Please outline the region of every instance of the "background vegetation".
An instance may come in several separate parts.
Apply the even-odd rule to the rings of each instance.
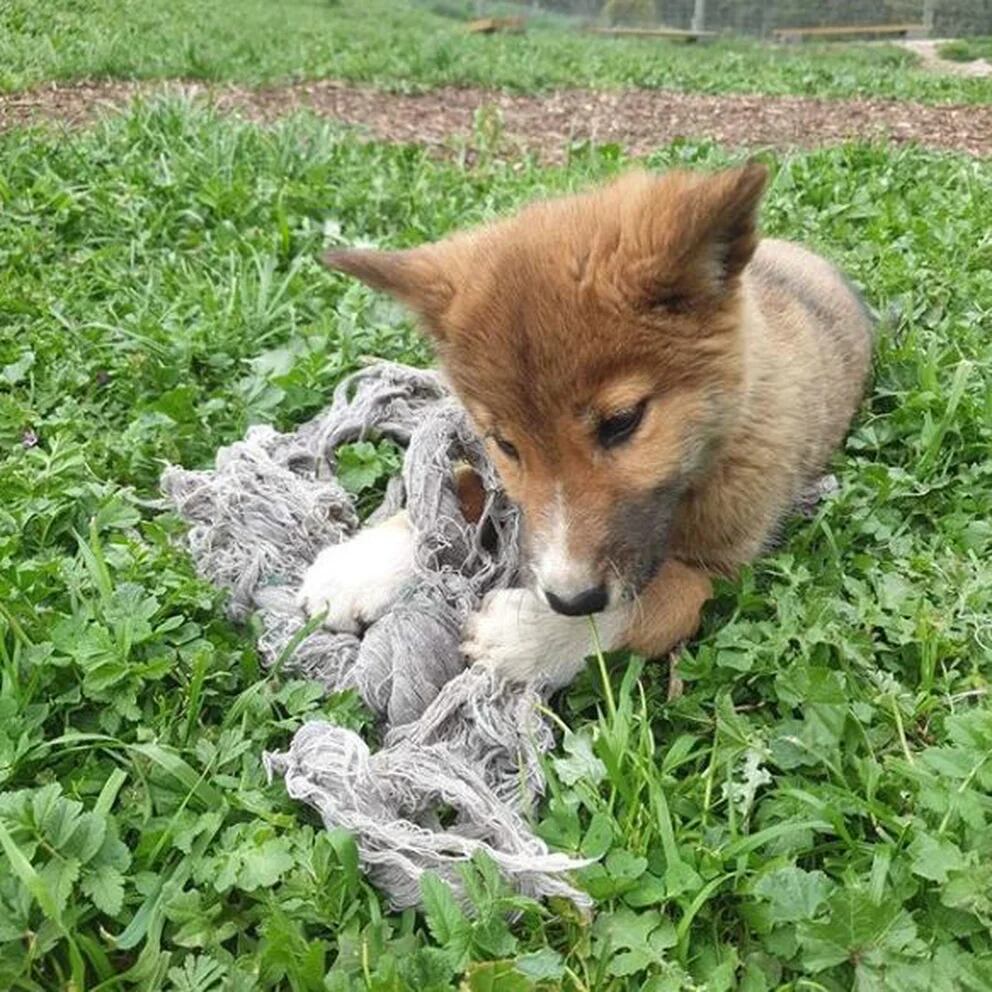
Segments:
[[[48,80],[177,78],[252,84],[329,77],[407,90],[447,84],[489,86],[517,90],[543,90],[564,86],[669,88],[713,93],[738,92],[832,96],[875,96],[928,101],[985,102],[992,100],[992,79],[961,79],[918,69],[914,55],[892,46],[767,46],[748,39],[728,39],[698,47],[652,39],[617,39],[585,35],[561,19],[537,20],[525,35],[467,36],[463,21],[393,0],[327,3],[310,0],[236,0],[171,0],[166,5],[152,0],[72,0],[54,5],[25,0],[9,0],[0,7],[0,91],[19,89]]]
[[[579,879],[598,904],[591,925],[564,905],[540,906],[507,894],[485,862],[466,867],[472,905],[463,909],[428,878],[424,913],[392,914],[362,878],[350,838],[324,829],[262,774],[260,752],[284,747],[302,720],[318,716],[362,728],[368,720],[357,700],[260,668],[252,633],[224,620],[221,596],[198,580],[175,541],[180,526],[159,504],[156,479],[167,460],[201,466],[252,422],[294,425],[322,407],[338,380],[369,354],[423,363],[430,358],[404,314],[384,300],[319,268],[314,258],[327,243],[412,244],[505,211],[534,196],[577,188],[626,166],[619,148],[575,146],[561,168],[500,159],[483,142],[470,167],[411,148],[367,143],[306,116],[263,129],[177,100],[144,102],[90,130],[19,129],[0,135],[0,987],[33,992],[282,990],[664,992],[984,992],[992,986],[992,462],[992,163],[956,155],[861,145],[768,158],[775,174],[763,217],[767,232],[806,240],[846,267],[882,316],[873,390],[835,467],[841,487],[810,522],[794,521],[780,550],[719,592],[701,637],[682,655],[683,697],[667,703],[665,667],[617,655],[595,663],[556,703],[562,746],[548,761],[549,794],[533,821],[552,846],[598,859]],[[238,33],[211,2],[136,12],[129,24],[160,18],[161,43],[110,19],[112,3],[41,10],[27,3],[4,8],[7,84],[90,72],[169,74],[200,59],[217,78],[262,79],[288,73],[295,58],[319,73],[321,50],[392,87],[425,83],[412,43],[390,74],[372,42],[396,30],[342,7],[344,53],[311,37],[324,8],[286,7],[284,44],[261,44],[272,23],[262,4],[239,0]],[[565,72],[563,42],[534,40],[484,68],[492,74],[525,64],[534,82]],[[678,143],[655,152],[650,165],[718,166],[735,155],[710,144]],[[699,85],[719,87],[717,49],[700,54]],[[462,72],[476,42],[446,39]],[[771,88],[792,77],[773,59],[760,77]],[[363,485],[391,469],[386,455],[370,457]],[[892,89],[916,87],[914,71],[893,66]],[[121,40],[86,25],[97,9]],[[867,63],[855,53],[849,78],[867,80]],[[576,79],[606,69],[575,61]],[[196,59],[177,39],[196,37]]]
[[[774,28],[792,26],[825,26],[923,24],[925,0],[835,0],[814,4],[806,0],[705,0],[705,22],[709,28],[765,36]],[[935,35],[941,38],[992,32],[992,0],[937,0],[933,5]],[[689,28],[695,7],[695,0],[612,0],[632,5],[634,19]],[[539,0],[531,7],[589,18],[603,15],[605,5],[599,0]],[[478,9],[481,5],[475,0],[435,0],[436,3],[455,5],[460,3]],[[484,0],[481,6],[486,9],[493,5],[490,0]]]

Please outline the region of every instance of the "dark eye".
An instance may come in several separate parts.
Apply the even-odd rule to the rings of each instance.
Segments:
[[[492,435],[494,441],[503,454],[516,461],[519,461],[519,453],[517,449],[512,443],[497,435]]]
[[[641,422],[646,408],[647,401],[643,400],[634,407],[619,412],[600,421],[597,430],[597,437],[601,447],[608,448],[616,446],[626,441],[634,434]]]

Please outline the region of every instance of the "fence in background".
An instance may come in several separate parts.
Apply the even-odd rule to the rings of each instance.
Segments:
[[[992,0],[647,0],[525,0],[518,6],[545,13],[570,15],[590,22],[668,27],[683,30],[737,33],[766,37],[787,28],[901,25],[919,25],[929,37],[959,37],[975,35],[992,35]],[[499,4],[475,0],[475,8],[480,13],[491,10]]]

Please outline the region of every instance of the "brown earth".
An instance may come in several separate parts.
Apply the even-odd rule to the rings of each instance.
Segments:
[[[480,130],[498,138],[505,147],[521,146],[539,152],[546,159],[560,159],[567,145],[578,140],[620,144],[634,155],[644,153],[676,138],[709,139],[732,146],[781,149],[827,145],[855,138],[910,143],[984,156],[992,153],[992,106],[932,105],[880,100],[836,100],[748,95],[710,95],[648,90],[610,91],[565,90],[542,95],[517,95],[478,89],[443,88],[416,95],[395,94],[369,88],[322,81],[288,86],[256,89],[180,84],[111,83],[52,86],[0,96],[0,130],[43,119],[76,125],[90,120],[102,108],[122,106],[136,96],[176,90],[213,101],[218,107],[253,120],[271,121],[293,110],[307,108],[322,116],[359,127],[373,138],[451,148],[461,143],[478,144]]]

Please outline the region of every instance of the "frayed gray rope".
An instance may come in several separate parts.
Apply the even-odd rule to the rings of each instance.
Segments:
[[[188,471],[170,466],[161,487],[189,526],[187,542],[200,574],[231,593],[229,612],[238,621],[257,611],[265,628],[258,647],[268,665],[283,659],[286,666],[335,690],[354,688],[384,723],[385,745],[374,754],[355,732],[322,722],[308,723],[295,734],[287,753],[264,755],[267,770],[283,775],[288,793],[316,808],[329,828],[341,826],[354,833],[365,869],[397,909],[417,904],[422,871],[432,868],[458,887],[457,865],[483,850],[521,893],[537,896],[561,895],[588,906],[589,898],[569,884],[562,874],[584,863],[549,851],[524,820],[545,785],[539,757],[553,746],[553,733],[539,711],[544,699],[536,687],[505,683],[483,668],[466,669],[459,647],[465,620],[490,589],[512,586],[519,576],[519,520],[461,407],[451,399],[437,373],[382,362],[356,373],[339,386],[327,411],[289,435],[264,427],[252,427],[244,440],[219,451],[213,471]],[[416,535],[416,580],[397,604],[360,637],[318,629],[301,638],[306,619],[295,598],[304,572],[323,547],[347,538],[359,528],[353,501],[334,477],[336,447],[371,436],[389,438],[406,448],[402,478],[393,480],[372,522],[406,507]],[[482,518],[474,525],[461,516],[452,467],[466,461],[480,474],[486,495]],[[443,827],[438,816],[441,808],[453,811],[453,822]]]

